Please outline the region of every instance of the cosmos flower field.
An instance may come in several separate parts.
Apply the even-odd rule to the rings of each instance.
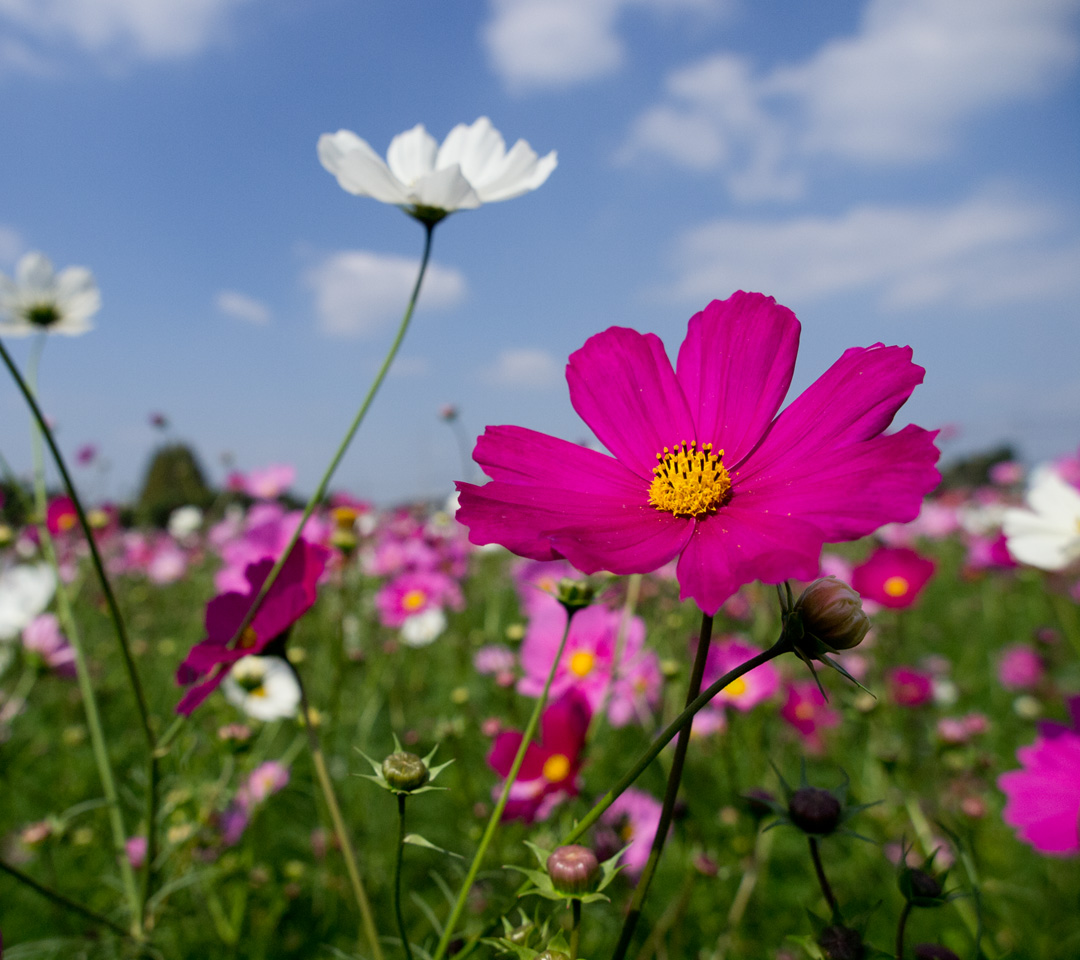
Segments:
[[[396,341],[320,485],[303,506],[290,464],[237,471],[199,503],[186,502],[175,476],[153,508],[83,501],[34,397],[38,350],[27,378],[2,354],[31,415],[34,477],[4,476],[0,547],[0,954],[7,958],[368,958],[514,957],[518,960],[1072,957],[1080,954],[1080,578],[1080,455],[1070,451],[1032,471],[1002,454],[957,467],[939,463],[934,425],[891,425],[924,373],[907,346],[851,347],[799,397],[786,396],[802,329],[794,313],[764,294],[740,292],[693,315],[681,346],[624,327],[595,332],[567,362],[570,399],[598,441],[583,447],[516,425],[488,426],[473,454],[488,479],[426,503],[380,505],[331,481],[407,331],[438,223],[448,215],[539,189],[557,164],[520,141],[509,150],[486,118],[454,129],[440,147],[421,126],[396,137],[385,161],[349,130],[322,138],[319,158],[347,192],[397,205],[424,228],[424,259]],[[60,271],[36,253],[0,284],[0,336],[85,334],[100,303],[90,271]],[[45,484],[44,457],[52,456],[59,481]]]

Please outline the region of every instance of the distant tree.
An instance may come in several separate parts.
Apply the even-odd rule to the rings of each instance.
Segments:
[[[148,467],[142,489],[135,507],[135,516],[139,523],[163,527],[174,510],[182,506],[191,504],[204,509],[212,502],[214,494],[205,481],[203,472],[193,451],[186,444],[174,443],[160,447],[156,450]]]
[[[939,490],[969,488],[986,485],[990,482],[990,472],[993,466],[999,463],[1012,461],[1017,459],[1016,451],[1010,444],[1004,444],[985,452],[975,453],[961,458],[942,468],[942,480]]]

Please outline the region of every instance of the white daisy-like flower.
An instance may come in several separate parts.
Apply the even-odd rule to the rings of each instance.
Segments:
[[[51,565],[43,563],[34,565],[24,564],[13,566],[0,574],[0,641],[10,640],[18,636],[29,623],[45,610],[52,598],[56,588],[56,577]]]
[[[0,335],[25,336],[39,332],[57,333],[72,336],[81,334],[93,328],[90,319],[101,307],[100,295],[92,273],[85,267],[70,266],[57,273],[49,259],[37,251],[25,254],[17,263],[14,280],[0,273]]]
[[[1006,510],[1003,519],[1003,530],[1010,554],[1018,561],[1047,571],[1060,571],[1080,559],[1080,491],[1070,484],[1050,465],[1044,465],[1033,471],[1030,487],[1025,498],[1027,509],[1017,508]]]
[[[203,512],[199,507],[192,505],[186,505],[176,509],[170,514],[167,525],[170,535],[177,540],[185,540],[200,529],[203,521]]]
[[[291,667],[282,658],[270,656],[247,656],[236,662],[223,682],[222,689],[227,700],[252,718],[267,721],[295,716],[300,702],[300,688]]]
[[[426,646],[434,642],[445,630],[447,626],[447,619],[441,608],[433,607],[427,610],[409,617],[404,620],[400,629],[401,637],[405,644],[412,647],[419,647]]]
[[[393,138],[384,161],[366,141],[347,129],[319,137],[318,156],[325,169],[334,174],[342,188],[351,193],[397,205],[424,222],[433,223],[455,210],[474,209],[485,203],[511,199],[542,186],[558,163],[555,150],[540,158],[526,141],[519,139],[508,152],[502,136],[487,117],[480,117],[472,125],[458,124],[440,146],[421,124]]]

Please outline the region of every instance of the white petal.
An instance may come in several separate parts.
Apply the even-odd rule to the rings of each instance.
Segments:
[[[557,165],[557,155],[554,150],[539,160],[535,152],[525,140],[519,140],[506,156],[504,163],[496,176],[478,188],[478,192],[483,202],[492,202],[510,199],[534,190],[545,182]]]
[[[453,129],[439,149],[436,166],[441,169],[457,164],[465,177],[475,189],[490,181],[501,167],[506,153],[505,143],[501,135],[492,125],[488,117],[480,117],[471,125],[460,124]]]
[[[65,322],[83,322],[101,308],[100,294],[91,271],[83,267],[67,267],[57,276],[57,303]]]
[[[38,251],[33,251],[24,255],[19,261],[16,267],[16,279],[19,286],[37,291],[47,292],[53,290],[54,280],[54,269],[50,260]]]
[[[387,161],[390,170],[405,186],[412,186],[433,172],[438,145],[421,123],[411,129],[394,137],[388,150]]]
[[[369,196],[382,202],[401,205],[409,202],[406,187],[391,172],[384,162],[364,140],[347,130],[340,130],[335,134],[323,134],[318,141],[318,154],[321,164],[336,177],[340,186],[347,191],[356,195]]]
[[[473,209],[481,205],[481,201],[461,172],[459,167],[455,165],[446,169],[438,170],[426,177],[416,184],[411,194],[411,202],[419,206],[432,207],[449,211],[461,209]]]
[[[1080,516],[1080,491],[1064,480],[1057,471],[1050,467],[1042,466],[1033,472],[1031,485],[1026,497],[1027,504],[1035,512],[1050,517],[1060,517],[1062,523],[1067,525],[1071,519],[1074,523]]]

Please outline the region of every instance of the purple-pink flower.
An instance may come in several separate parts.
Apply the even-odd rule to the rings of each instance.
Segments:
[[[24,648],[39,655],[46,665],[55,670],[58,674],[68,677],[76,677],[75,651],[62,633],[57,617],[50,613],[43,613],[34,618],[23,630],[22,639]]]
[[[781,717],[798,731],[810,752],[821,753],[825,747],[821,731],[840,725],[841,720],[840,714],[829,706],[814,680],[794,680],[787,686],[787,698],[781,710]]]
[[[468,526],[474,544],[498,543],[523,556],[542,561],[564,557],[583,572],[651,572],[677,557],[681,594],[711,614],[744,583],[815,577],[823,543],[864,537],[886,522],[914,520],[925,494],[937,484],[935,434],[911,425],[889,436],[883,433],[925,372],[911,362],[910,347],[852,348],[777,417],[792,377],[801,326],[793,313],[762,294],[739,292],[692,317],[674,369],[658,336],[615,326],[593,337],[569,359],[567,374],[571,403],[614,457],[517,426],[488,427],[473,455],[493,481],[481,487],[461,481],[458,520]]]
[[[933,697],[933,678],[928,674],[903,665],[888,671],[888,683],[890,696],[894,703],[901,706],[917,706],[927,702]]]
[[[190,687],[177,706],[177,712],[188,715],[223,681],[233,663],[245,656],[258,654],[296,622],[315,602],[318,582],[329,556],[329,550],[300,539],[286,561],[259,609],[234,646],[228,646],[252,605],[274,562],[268,558],[246,567],[247,591],[221,593],[208,603],[205,616],[207,637],[193,647],[177,671],[177,683]]]
[[[1031,647],[1025,644],[1016,644],[1005,648],[998,666],[998,679],[1003,687],[1010,690],[1020,690],[1033,688],[1038,684],[1044,673],[1043,661],[1037,652]]]
[[[1002,815],[1005,823],[1016,828],[1019,838],[1043,853],[1059,856],[1080,854],[1080,712],[1080,697],[1073,697],[1069,703],[1073,727],[1049,723],[1042,724],[1034,744],[1019,749],[1016,755],[1023,768],[1000,775],[997,786],[1008,796]]]
[[[646,863],[659,824],[662,808],[661,803],[649,794],[630,787],[622,793],[602,815],[601,822],[610,826],[617,834],[612,852],[626,847],[620,862],[629,874],[639,875]]]
[[[853,570],[851,585],[863,598],[890,608],[898,609],[907,607],[914,603],[923,588],[933,575],[935,568],[934,562],[905,547],[880,548]]]

